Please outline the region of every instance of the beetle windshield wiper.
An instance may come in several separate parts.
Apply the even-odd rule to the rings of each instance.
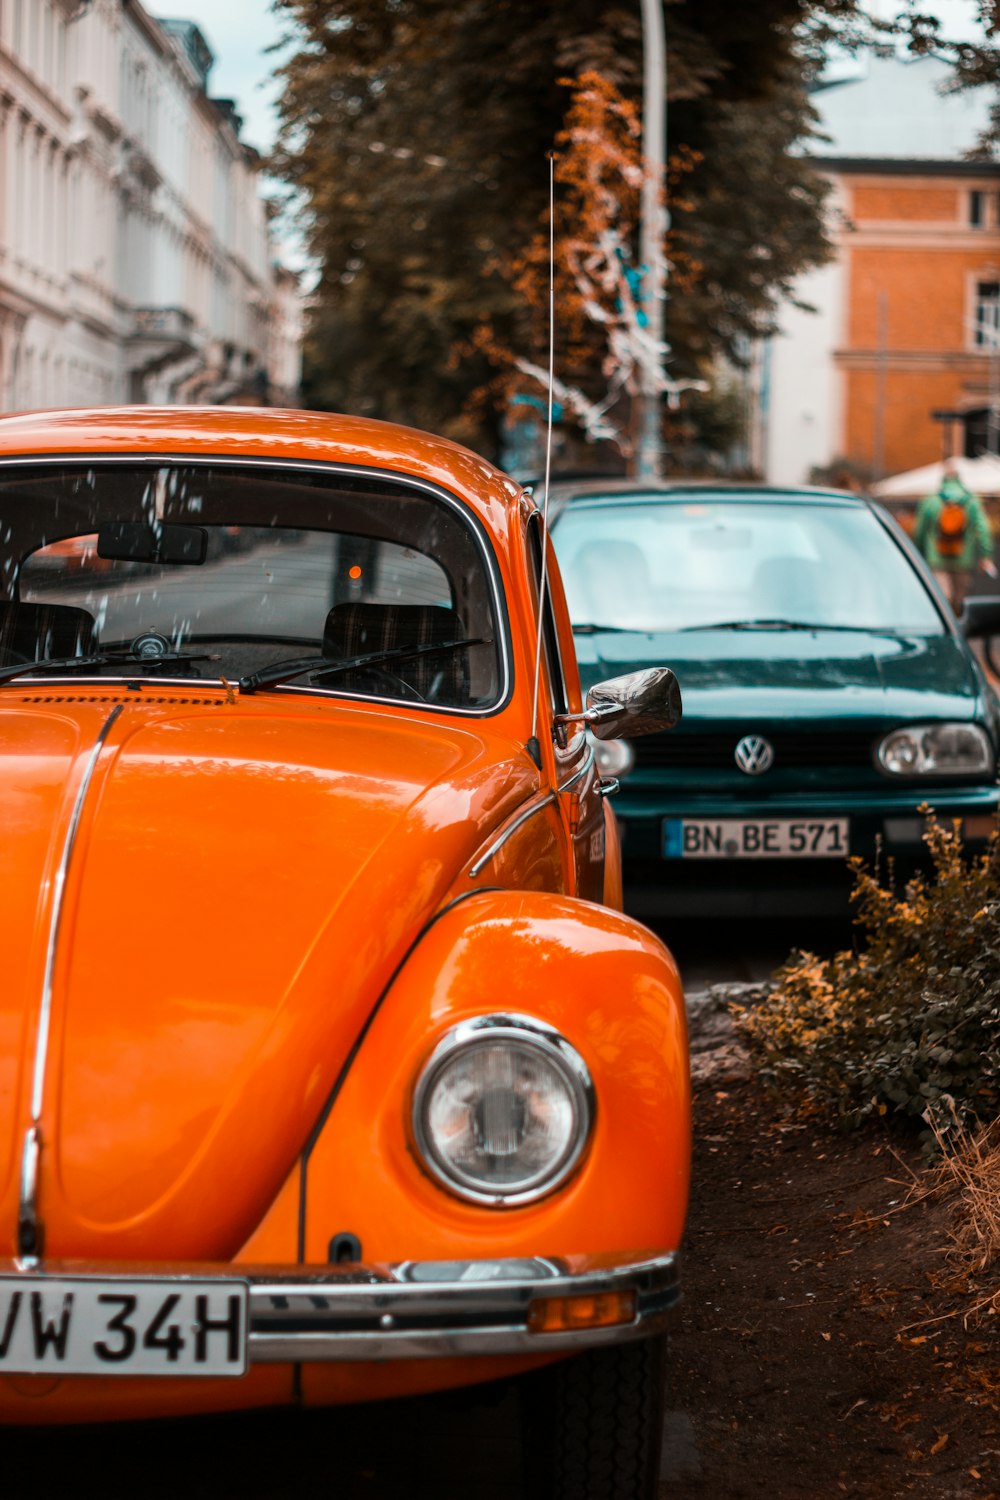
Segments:
[[[492,643],[490,639],[481,637],[454,640],[408,647],[401,647],[359,655],[351,658],[330,658],[322,655],[275,663],[240,679],[238,685],[241,693],[254,693],[260,688],[277,685],[309,672],[328,674],[339,673],[370,666],[378,667],[388,663]]]
[[[130,650],[104,652],[87,656],[76,656],[59,659],[45,659],[15,664],[0,668],[0,683],[26,675],[47,672],[71,672],[82,669],[129,663],[145,667],[154,667],[165,663],[217,661],[221,658],[216,655],[174,652],[155,656],[145,656]]]

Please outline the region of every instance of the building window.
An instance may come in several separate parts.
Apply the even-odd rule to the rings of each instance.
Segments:
[[[993,350],[1000,347],[1000,282],[992,281],[986,282],[977,282],[974,327],[974,340],[976,347]]]
[[[978,228],[983,227],[985,218],[984,205],[984,193],[979,190],[970,190],[969,195],[969,223],[971,227]]]

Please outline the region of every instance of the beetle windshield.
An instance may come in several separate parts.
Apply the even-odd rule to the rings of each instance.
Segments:
[[[327,470],[189,463],[0,466],[0,672],[49,661],[76,677],[138,675],[255,680],[270,690],[360,695],[476,712],[491,707],[501,695],[503,653],[491,559],[473,520],[459,504],[390,479]],[[314,658],[317,668],[283,676],[278,667]],[[336,670],[337,663],[363,662],[352,670]]]
[[[552,530],[573,623],[660,632],[720,627],[773,629],[809,627],[936,635],[945,627],[927,588],[903,551],[871,512],[862,506],[686,500],[636,503],[581,503],[565,509]]]

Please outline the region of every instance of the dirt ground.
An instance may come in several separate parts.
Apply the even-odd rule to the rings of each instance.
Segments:
[[[767,1492],[775,1500],[919,1496],[933,1499],[1000,1496],[1000,1348],[993,1318],[966,1331],[961,1314],[971,1303],[946,1282],[947,1207],[936,1201],[904,1207],[912,1171],[922,1169],[912,1145],[888,1135],[843,1135],[784,1119],[728,1040],[722,1003],[708,1007],[694,1027],[695,1130],[694,1185],[684,1270],[685,1307],[673,1342],[662,1495],[734,1500]]]

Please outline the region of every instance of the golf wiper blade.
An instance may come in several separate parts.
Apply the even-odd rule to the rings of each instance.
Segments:
[[[574,623],[572,627],[573,633],[583,635],[603,633],[634,633],[647,634],[651,631],[645,627],[627,626],[612,624],[586,622],[582,623]]]
[[[681,627],[679,633],[718,631],[750,631],[759,630],[860,633],[897,637],[902,633],[882,627],[802,621],[779,618],[762,618],[760,619],[726,621]]]

